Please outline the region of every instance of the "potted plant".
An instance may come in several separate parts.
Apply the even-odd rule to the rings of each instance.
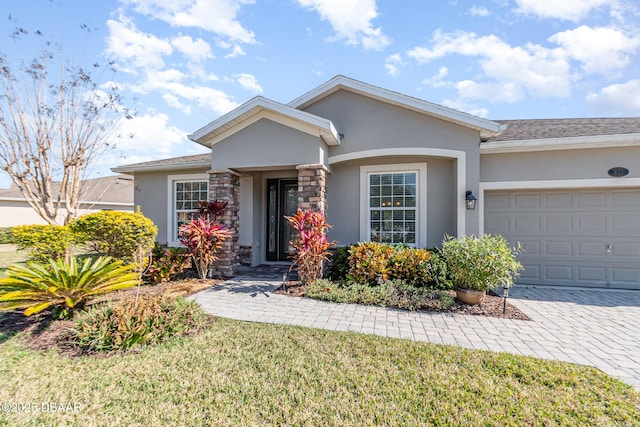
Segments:
[[[442,251],[452,279],[456,287],[456,297],[463,302],[470,304],[478,304],[482,302],[487,291],[500,286],[510,288],[523,268],[516,259],[516,255],[522,251],[522,246],[510,247],[504,237],[497,235],[485,235],[480,238],[469,236],[458,238],[447,236],[444,242]]]

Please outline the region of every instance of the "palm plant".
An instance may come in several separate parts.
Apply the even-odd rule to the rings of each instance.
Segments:
[[[137,274],[133,270],[133,265],[123,265],[122,261],[115,261],[110,257],[99,257],[93,261],[89,259],[80,262],[73,258],[68,262],[61,260],[50,260],[48,264],[42,263],[30,263],[26,266],[14,264],[6,270],[7,278],[0,278],[0,310],[25,309],[23,313],[27,316],[38,313],[52,306],[59,308],[58,317],[70,317],[73,310],[81,307],[94,296],[132,287],[138,284]]]

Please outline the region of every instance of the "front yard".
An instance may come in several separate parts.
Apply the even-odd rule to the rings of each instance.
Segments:
[[[592,368],[525,357],[365,335],[303,328],[216,319],[204,332],[133,353],[108,357],[66,357],[54,350],[44,352],[30,350],[19,336],[0,336],[0,403],[34,404],[35,412],[0,412],[0,424],[28,426],[53,425],[451,425],[640,425],[640,393]],[[47,402],[69,405],[70,410],[53,413]]]

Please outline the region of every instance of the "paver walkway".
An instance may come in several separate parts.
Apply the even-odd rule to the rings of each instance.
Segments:
[[[479,316],[410,312],[387,308],[348,304],[329,303],[305,298],[297,298],[271,293],[282,281],[281,271],[264,269],[260,278],[254,276],[240,276],[192,296],[210,314],[238,320],[297,325],[341,331],[349,331],[444,344],[453,344],[472,349],[500,351],[593,366],[640,389],[640,292],[629,291],[539,288],[518,286],[512,289],[509,302],[527,314],[533,321],[512,320]]]

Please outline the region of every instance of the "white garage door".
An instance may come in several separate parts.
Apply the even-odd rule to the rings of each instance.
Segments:
[[[568,190],[540,191],[494,191],[485,193],[485,233],[501,234],[513,244],[519,242],[523,244],[526,252],[519,257],[525,269],[518,282],[529,284],[559,285],[640,289],[640,189],[628,189]]]

